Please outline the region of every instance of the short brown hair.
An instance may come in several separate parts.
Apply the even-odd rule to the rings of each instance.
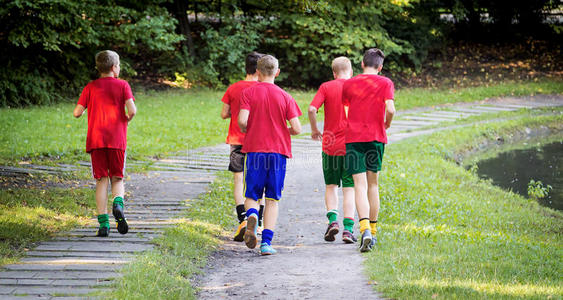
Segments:
[[[352,70],[352,67],[351,62],[348,58],[344,56],[342,56],[335,58],[332,62],[332,69],[335,74],[340,74],[344,72]]]
[[[385,56],[382,50],[381,50],[377,48],[372,48],[367,50],[364,54],[363,61],[364,66],[367,67],[371,67],[378,68],[378,67],[383,65],[383,63]]]
[[[119,64],[119,56],[116,52],[109,50],[105,50],[98,52],[95,56],[96,69],[101,73],[106,73],[110,72],[113,66]]]
[[[263,56],[265,55],[254,51],[253,51],[246,56],[245,63],[245,68],[246,74],[250,75],[256,73],[257,65],[258,60]]]
[[[278,61],[274,56],[270,55],[264,55],[258,60],[257,64],[257,68],[260,72],[262,74],[267,76],[271,76],[275,75],[277,71],[279,66]]]

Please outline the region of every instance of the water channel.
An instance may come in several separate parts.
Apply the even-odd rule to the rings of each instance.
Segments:
[[[563,210],[563,178],[560,173],[563,168],[563,140],[525,149],[519,149],[502,152],[494,157],[481,160],[477,162],[479,176],[483,178],[490,178],[494,184],[522,195],[528,198],[528,185],[531,180],[541,181],[544,186],[551,185],[553,189],[549,193],[547,197],[539,200],[540,204],[558,210]]]

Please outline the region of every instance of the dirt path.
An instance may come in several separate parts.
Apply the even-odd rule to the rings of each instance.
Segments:
[[[338,235],[336,241],[331,243],[323,241],[323,235],[327,225],[324,203],[324,185],[321,167],[320,152],[320,144],[304,138],[292,140],[294,158],[289,162],[283,198],[280,203],[280,213],[273,243],[279,254],[262,258],[256,249],[251,251],[242,243],[226,241],[222,249],[215,253],[205,271],[206,276],[200,280],[199,299],[376,299],[384,297],[376,292],[376,286],[370,285],[367,278],[363,273],[363,257],[357,250],[357,245],[342,244]],[[434,132],[442,129],[438,128],[424,130],[423,126],[428,126],[490,112],[498,112],[545,106],[563,106],[563,96],[537,96],[535,97],[494,99],[483,102],[444,106],[439,109],[428,108],[402,112],[390,132],[390,144],[403,139]],[[355,234],[359,230],[356,223]]]

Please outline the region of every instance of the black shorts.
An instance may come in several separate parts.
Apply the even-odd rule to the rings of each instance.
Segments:
[[[245,154],[241,152],[242,148],[242,145],[231,145],[230,160],[228,170],[235,173],[239,172],[243,172],[244,162],[245,158]]]

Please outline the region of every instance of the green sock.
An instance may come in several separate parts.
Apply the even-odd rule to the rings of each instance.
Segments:
[[[328,211],[326,215],[329,220],[330,223],[337,221],[338,215],[338,210],[333,209],[333,210]]]
[[[109,222],[109,218],[108,214],[102,214],[97,216],[100,227],[104,227],[109,228],[110,226]]]
[[[121,196],[117,196],[113,199],[113,203],[116,204],[120,205],[122,207],[124,206],[123,202],[123,198]]]
[[[354,219],[345,217],[343,220],[343,222],[344,228],[352,233],[353,233],[354,221]]]

